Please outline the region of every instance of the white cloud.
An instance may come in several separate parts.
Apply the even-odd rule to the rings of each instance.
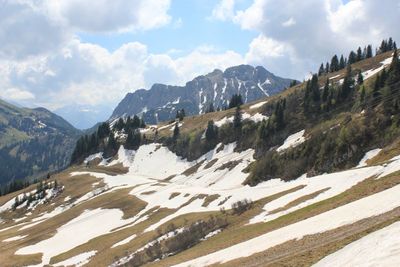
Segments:
[[[292,16],[291,18],[290,18],[286,21],[282,23],[282,26],[287,27],[288,27],[292,26],[296,24],[296,22],[293,18]]]
[[[216,5],[212,11],[212,15],[211,18],[218,20],[225,21],[233,18],[234,16],[234,12],[235,0],[220,0],[220,2]]]
[[[58,49],[71,36],[68,31],[65,31],[62,26],[56,24],[47,16],[43,9],[43,5],[40,3],[18,0],[2,0],[0,11],[0,58],[13,59],[22,59],[26,57],[42,54]]]
[[[138,30],[147,30],[160,27],[169,23],[171,19],[167,12],[170,6],[170,0],[115,0],[111,1],[105,0],[98,0],[94,1],[88,0],[47,0],[47,6],[52,15],[61,21],[79,31],[92,32],[122,32]]]
[[[345,2],[341,0],[309,0],[305,1],[275,0],[254,0],[248,8],[236,11],[231,21],[238,24],[242,29],[255,30],[259,32],[268,40],[272,40],[277,43],[279,47],[288,47],[292,49],[285,49],[281,60],[287,62],[296,62],[296,65],[284,66],[276,72],[279,74],[294,75],[293,77],[301,78],[309,71],[316,71],[321,61],[326,61],[334,54],[347,54],[358,47],[369,44],[378,45],[382,39],[392,36],[396,40],[400,40],[400,33],[397,29],[400,15],[399,0],[388,0],[384,2],[372,0],[353,0]],[[262,44],[256,37],[251,44],[252,50],[248,54],[255,54],[250,58],[255,59],[256,55],[271,54],[271,52],[263,52],[256,48]]]
[[[216,68],[224,69],[233,65],[243,63],[243,57],[233,51],[219,52],[210,46],[202,46],[186,55],[175,58],[167,54],[153,54],[148,52],[145,45],[137,42],[124,44],[114,52],[110,52],[99,45],[83,43],[77,39],[74,39],[56,53],[25,61],[0,61],[0,70],[3,75],[0,83],[10,88],[14,88],[14,98],[24,105],[31,106],[37,105],[46,107],[52,110],[59,109],[69,105],[75,105],[87,108],[94,107],[98,105],[114,107],[124,97],[127,92],[132,92],[140,88],[149,88],[154,83],[163,83],[175,85],[182,85],[196,76],[207,73]]]
[[[9,88],[0,93],[0,96],[5,99],[15,101],[19,101],[24,100],[22,101],[31,100],[35,98],[35,97],[31,92],[18,89],[19,88]]]

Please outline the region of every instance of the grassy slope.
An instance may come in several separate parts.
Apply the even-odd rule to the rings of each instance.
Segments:
[[[266,223],[247,225],[248,220],[261,212],[265,204],[281,196],[300,189],[294,188],[260,200],[255,203],[252,208],[240,216],[232,215],[228,212],[224,215],[230,224],[223,232],[183,252],[155,263],[149,264],[151,266],[167,266],[178,263],[222,249],[292,223],[302,220],[391,187],[400,183],[400,174],[397,173],[378,180],[372,178],[364,181],[345,192],[330,199],[316,203]],[[50,237],[55,234],[56,229],[80,214],[86,209],[105,208],[118,208],[122,210],[125,218],[132,217],[144,207],[145,203],[137,198],[128,195],[129,189],[123,189],[100,196],[76,206],[65,212],[34,227],[19,231],[20,226],[0,232],[0,240],[19,235],[29,235],[21,240],[2,244],[0,251],[0,262],[5,266],[18,266],[39,263],[40,255],[15,256],[15,250],[33,244]],[[142,233],[147,227],[173,212],[173,210],[163,209],[149,215],[149,219],[139,224],[101,236],[53,258],[52,263],[61,261],[83,252],[91,250],[99,251],[87,266],[104,266],[113,262],[116,256],[121,257],[137,249],[146,244],[154,238],[156,232]],[[308,266],[323,256],[334,251],[373,230],[378,229],[399,218],[396,214],[379,220],[365,228],[355,227],[346,231],[350,234],[338,237],[332,242],[323,242],[315,244],[308,250],[298,252],[293,249],[293,254],[289,253],[273,261],[273,265],[294,265],[300,258],[303,266]],[[80,170],[80,167],[74,167],[58,174],[54,177],[61,183],[65,185],[65,191],[54,200],[54,206],[48,204],[38,208],[26,220],[36,217],[43,212],[52,210],[56,207],[63,204],[65,197],[78,198],[93,189],[92,184],[99,180],[87,175],[70,177],[70,172]],[[185,118],[181,131],[187,133],[203,131],[209,119],[216,121],[224,117],[233,115],[233,109]],[[400,153],[400,141],[396,141],[385,148],[379,155],[368,162],[372,164],[381,163]],[[160,227],[166,229],[167,224],[173,223],[178,227],[188,222],[193,222],[219,212],[195,213],[180,216]],[[237,264],[242,265],[254,264],[254,266],[265,265],[264,260],[272,254],[269,250],[245,259],[240,259],[227,265]],[[384,54],[375,58],[354,64],[353,69],[369,69],[389,56]],[[333,126],[345,119],[344,114],[308,129],[308,133]],[[10,219],[24,216],[22,211],[3,213],[6,224],[0,224],[0,230],[17,224]],[[102,167],[93,167],[92,171],[105,172],[112,175],[126,172],[126,169],[117,166],[112,168]],[[287,90],[281,94],[268,99],[268,101],[275,101],[280,97],[290,95],[303,89],[303,85],[298,85]],[[0,198],[0,205],[22,192],[26,192],[35,189],[35,184],[31,187]],[[132,235],[137,234],[137,238],[127,244],[111,249],[112,245]],[[243,110],[251,114],[257,113],[261,109],[249,109],[252,104],[243,105]],[[161,135],[170,136],[172,132],[168,129],[160,131]],[[294,201],[300,203],[313,196],[305,196]],[[344,70],[338,73],[328,74],[329,77],[343,75]],[[212,200],[213,196],[204,197],[205,203]],[[284,248],[288,252],[292,251],[289,246]],[[355,120],[359,115],[353,114]],[[325,81],[324,76],[319,81]],[[101,183],[95,187],[102,187]],[[324,240],[331,236],[327,235]]]

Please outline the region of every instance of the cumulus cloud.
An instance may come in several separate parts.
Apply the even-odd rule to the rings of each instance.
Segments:
[[[146,30],[159,27],[169,23],[171,19],[167,12],[170,6],[170,0],[115,0],[111,1],[105,0],[98,0],[94,1],[88,0],[47,0],[47,6],[53,17],[57,18],[68,25],[73,27],[78,30],[88,32],[122,32],[136,30]]]
[[[234,10],[235,0],[221,0],[214,8],[212,11],[212,15],[211,18],[223,21],[225,21],[234,17]]]
[[[70,36],[68,31],[65,31],[62,26],[53,22],[46,14],[41,3],[18,0],[1,0],[0,17],[0,59],[22,59],[30,56],[34,56],[58,49]]]
[[[196,49],[187,55],[175,58],[167,54],[155,54],[149,53],[145,45],[137,42],[128,43],[123,45],[112,53],[97,44],[83,43],[78,39],[73,39],[56,53],[25,61],[0,61],[0,70],[4,74],[0,82],[5,86],[14,90],[12,99],[17,100],[24,105],[29,106],[35,105],[44,106],[53,110],[68,110],[64,107],[71,105],[88,108],[99,106],[107,106],[111,109],[128,93],[140,88],[149,88],[154,83],[161,83],[181,85],[197,76],[211,71],[216,68],[223,69],[244,62],[243,56],[232,51],[220,52],[209,46],[203,46]],[[3,94],[10,94],[7,90]]]
[[[282,67],[278,72],[300,78],[309,71],[315,71],[321,61],[329,59],[327,57],[336,53],[347,55],[350,50],[355,49],[360,45],[372,44],[377,46],[383,38],[393,37],[398,40],[400,39],[400,32],[396,30],[400,15],[399,0],[388,0],[384,2],[369,0],[353,0],[345,2],[341,0],[310,0],[306,1],[274,0],[253,0],[252,4],[246,9],[233,11],[234,15],[230,20],[246,30],[257,30],[261,35],[254,40],[250,46],[249,58],[256,59],[258,54],[262,59],[267,53],[270,59],[271,52],[266,52],[259,49],[262,45],[271,50],[265,40],[273,41],[277,47],[285,47],[284,54],[280,59],[286,62],[296,62],[296,65]],[[269,63],[274,62],[269,60],[264,64],[268,67]]]

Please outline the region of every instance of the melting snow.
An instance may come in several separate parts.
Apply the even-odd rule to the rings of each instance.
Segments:
[[[15,236],[4,240],[1,242],[8,242],[20,240],[26,237],[28,235],[17,235],[19,236]]]
[[[304,142],[305,141],[305,137],[304,136],[305,130],[303,130],[289,136],[284,142],[284,144],[277,148],[277,150],[278,152],[283,151],[289,148],[294,147]]]
[[[256,109],[261,107],[269,101],[263,101],[261,102],[260,102],[251,106],[250,105],[250,109]]]
[[[52,237],[29,246],[20,249],[15,253],[18,255],[23,255],[39,253],[43,253],[42,260],[42,264],[48,264],[52,257],[85,243],[98,236],[103,235],[109,232],[113,229],[124,225],[127,221],[122,219],[123,213],[120,209],[96,209],[94,210],[87,210],[77,217],[73,219],[64,225],[57,229],[57,233]]]
[[[72,265],[76,267],[82,266],[89,262],[91,257],[93,257],[96,253],[97,251],[94,250],[94,251],[85,252],[72,257],[59,263],[55,264],[55,266],[70,266]]]
[[[361,160],[357,166],[358,167],[362,167],[367,166],[367,162],[368,160],[373,158],[377,155],[379,154],[382,149],[378,149],[380,148],[376,149],[375,149],[367,152],[363,158]]]
[[[129,243],[131,241],[136,238],[137,235],[135,234],[133,235],[128,237],[114,244],[111,248],[115,248],[115,247]]]
[[[398,196],[400,193],[400,184],[394,187],[381,192],[350,203],[296,223],[278,229],[249,240],[204,256],[183,263],[175,266],[204,266],[222,262],[223,263],[242,257],[247,257],[259,252],[263,251],[290,240],[303,238],[306,235],[311,235],[323,232],[356,222],[363,219],[390,211],[400,205],[400,199]],[[372,246],[371,250],[377,246]]]
[[[394,266],[398,266],[400,262],[400,238],[400,222],[397,222],[382,229],[367,235],[360,239],[348,245],[334,253],[324,258],[315,265],[315,267],[331,266],[362,266],[366,267],[379,266],[385,266],[389,267]]]

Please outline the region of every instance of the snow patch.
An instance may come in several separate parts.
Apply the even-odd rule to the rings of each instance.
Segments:
[[[87,210],[77,217],[57,229],[57,233],[52,237],[34,244],[20,249],[16,251],[15,255],[25,255],[39,253],[43,253],[42,260],[42,264],[47,265],[52,257],[85,243],[94,238],[105,234],[109,232],[113,229],[124,225],[127,221],[122,219],[123,213],[120,209],[96,209],[94,210]]]
[[[16,236],[13,237],[9,238],[8,238],[2,241],[3,242],[8,242],[20,240],[26,237],[28,235],[20,235]]]
[[[371,150],[367,152],[366,153],[364,157],[363,157],[357,166],[357,168],[367,166],[367,162],[368,160],[373,158],[377,155],[379,154],[382,149],[378,149],[380,148],[372,150]]]
[[[137,235],[135,234],[133,235],[128,237],[114,244],[111,248],[115,248],[115,247],[123,245],[128,243],[134,239],[135,239]]]
[[[324,258],[313,266],[315,267],[332,266],[398,266],[400,262],[400,258],[399,254],[400,250],[400,222],[397,222],[382,229],[367,235]]]
[[[250,105],[250,109],[256,109],[261,107],[269,101],[263,101],[261,102],[260,102],[251,106]]]
[[[300,239],[307,235],[312,235],[328,231],[346,225],[350,224],[369,217],[379,215],[392,210],[400,205],[400,199],[398,196],[400,193],[400,185],[397,186],[339,207],[315,216],[267,233],[249,240],[201,257],[176,265],[174,266],[205,266],[217,263],[224,263],[242,257],[247,257],[259,252],[263,251],[290,240],[296,239]],[[376,245],[369,248],[376,249]],[[337,266],[331,264],[328,266]]]
[[[59,263],[55,264],[56,267],[59,266],[70,266],[72,265],[76,267],[82,266],[86,264],[91,260],[89,259],[95,255],[97,251],[93,250],[94,251],[85,252],[72,257]]]
[[[278,152],[280,152],[292,147],[296,147],[298,145],[302,143],[306,140],[304,136],[305,130],[301,130],[303,131],[300,131],[287,137],[283,144],[279,147],[277,149]]]

